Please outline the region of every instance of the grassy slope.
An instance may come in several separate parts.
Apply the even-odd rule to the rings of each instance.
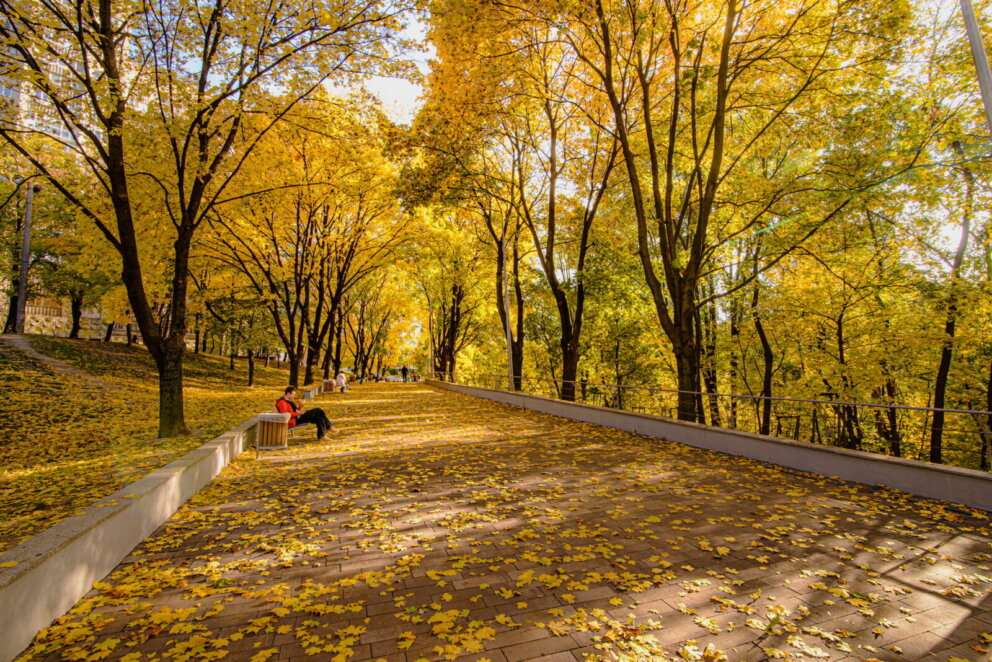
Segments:
[[[157,439],[157,378],[152,360],[144,348],[96,342],[34,337],[31,344],[40,352],[59,359],[89,375],[92,379],[59,373],[20,352],[0,346],[0,496],[0,553],[172,460],[261,411],[269,411],[286,382],[286,371],[256,367],[256,387],[247,388],[247,362],[239,360],[235,371],[229,370],[227,358],[189,354],[186,363],[186,422],[199,433],[190,437]]]

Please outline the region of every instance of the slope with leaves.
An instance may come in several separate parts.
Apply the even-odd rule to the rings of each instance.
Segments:
[[[286,379],[284,371],[258,369],[256,389],[245,388],[244,367],[230,372],[224,358],[192,354],[185,368],[191,420],[199,433],[195,436],[155,439],[157,415],[156,372],[151,358],[143,348],[115,344],[34,337],[30,342],[42,353],[64,362],[79,374],[58,370],[13,348],[0,344],[0,387],[4,392],[0,417],[0,551],[9,548],[104,497],[259,412],[269,411]]]
[[[990,639],[990,528],[987,514],[782,468],[407,384],[362,386],[320,400],[344,434],[234,462],[63,618],[42,633],[21,659],[124,660],[296,659],[417,661],[532,659],[557,653],[586,660],[921,659],[931,651],[948,660],[986,656]]]

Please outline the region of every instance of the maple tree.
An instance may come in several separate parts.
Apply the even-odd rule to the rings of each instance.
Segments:
[[[612,373],[637,372],[644,384],[671,383],[679,392],[676,414],[681,418],[775,434],[786,426],[830,428],[834,444],[906,454],[905,437],[927,427],[922,457],[942,462],[941,435],[953,436],[955,461],[985,467],[984,451],[963,448],[988,437],[983,417],[942,422],[882,408],[864,411],[847,401],[935,407],[985,408],[987,331],[951,338],[948,316],[978,320],[986,299],[983,287],[960,289],[979,276],[986,216],[968,188],[981,197],[986,161],[979,145],[984,134],[974,72],[956,10],[907,3],[627,2],[524,3],[512,6],[438,0],[430,5],[431,40],[437,50],[425,103],[412,131],[421,151],[408,169],[407,200],[463,209],[478,218],[477,236],[495,265],[486,290],[500,322],[480,331],[464,375],[500,374],[498,344],[509,345],[516,372],[555,379],[557,396],[571,398],[578,375],[609,375],[610,346],[640,345],[635,326],[615,325],[619,338],[598,333],[580,341],[583,308],[604,321],[612,301],[647,292],[669,351],[653,346],[614,363]],[[611,147],[620,149],[599,203],[583,195],[583,166],[610,163]],[[627,249],[638,255],[642,282],[625,277],[602,289],[591,284],[608,262],[628,267]],[[944,266],[955,262],[946,234],[961,238],[957,271]],[[935,340],[945,348],[931,361],[916,353]],[[803,406],[773,401],[772,397],[836,401]],[[586,211],[598,219],[585,236],[579,221]],[[970,217],[963,234],[947,222]],[[716,393],[754,395],[754,400],[728,399]],[[947,272],[942,286],[925,269]],[[516,329],[506,314],[516,299]],[[968,297],[963,309],[948,304]]]
[[[472,216],[464,211],[425,210],[421,215],[420,231],[417,243],[409,247],[407,262],[411,276],[422,294],[426,305],[426,328],[430,365],[435,374],[449,380],[454,378],[459,353],[478,338],[480,328],[478,312],[483,303],[484,295],[479,286],[479,275],[483,257],[482,248],[478,243],[469,241]]]
[[[403,7],[389,3],[272,5],[261,7],[248,3],[218,2],[209,5],[173,0],[136,5],[112,0],[96,0],[69,5],[43,0],[33,3],[2,3],[0,34],[7,45],[0,57],[2,75],[45,101],[48,115],[38,124],[23,116],[8,115],[0,125],[0,135],[97,227],[121,258],[121,275],[138,328],[159,369],[159,434],[165,438],[186,431],[182,395],[182,360],[185,349],[189,261],[195,234],[220,201],[257,142],[294,106],[329,80],[342,80],[360,70],[377,70],[388,50]],[[168,285],[160,307],[142,266],[150,251],[144,221],[151,222],[152,245],[171,245]],[[96,184],[100,195],[87,199],[47,156],[58,149],[73,152]],[[265,112],[269,123],[254,124],[252,137],[245,137],[247,115]],[[140,208],[151,199],[156,203],[146,216]]]
[[[267,308],[290,363],[290,384],[313,382],[316,368],[322,368],[324,380],[341,369],[341,343],[345,333],[346,297],[351,290],[385,266],[397,242],[403,238],[407,222],[391,192],[393,167],[385,158],[386,120],[373,105],[358,98],[319,99],[302,105],[289,123],[274,132],[255,149],[265,157],[245,166],[244,195],[233,191],[230,202],[212,218],[213,230],[209,239],[211,258],[238,272],[255,295],[257,304]],[[301,381],[298,367],[306,369]]]

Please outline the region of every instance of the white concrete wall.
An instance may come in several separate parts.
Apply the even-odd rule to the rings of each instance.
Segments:
[[[0,564],[15,562],[15,567],[0,568],[0,662],[9,662],[28,646],[38,632],[67,611],[140,543],[170,517],[191,496],[205,485],[242,451],[254,443],[257,419],[253,418],[88,508],[81,514],[62,521],[0,556]]]
[[[518,393],[499,391],[426,380],[432,386],[562,417],[629,431],[705,449],[746,457],[800,470],[873,485],[883,485],[917,495],[963,504],[992,512],[992,477],[989,473],[801,442],[718,428],[650,415],[597,407]]]

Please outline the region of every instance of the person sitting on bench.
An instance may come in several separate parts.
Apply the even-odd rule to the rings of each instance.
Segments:
[[[316,408],[306,411],[299,408],[293,400],[296,390],[292,385],[285,389],[284,395],[276,401],[276,408],[278,412],[291,414],[287,427],[292,428],[303,424],[314,423],[317,428],[317,440],[320,441],[328,431],[333,432],[332,424],[322,409]]]

